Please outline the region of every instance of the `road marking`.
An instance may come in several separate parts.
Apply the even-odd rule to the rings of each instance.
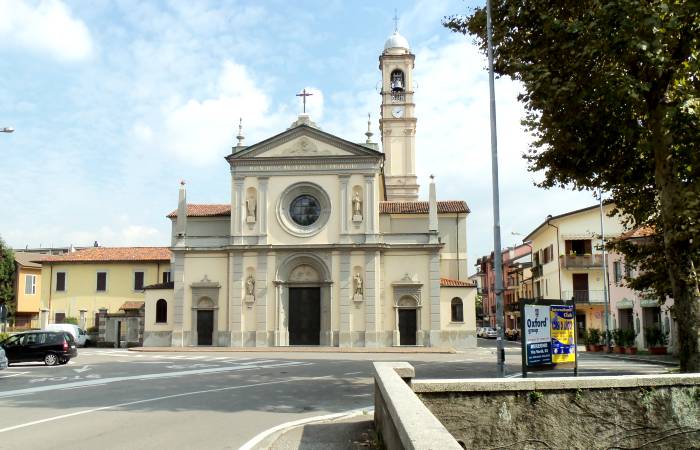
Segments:
[[[349,372],[347,373],[343,374],[345,375],[353,375],[360,374],[363,372]]]
[[[23,372],[10,373],[6,375],[0,376],[0,378],[8,378],[18,376],[20,375],[30,373],[27,371]]]
[[[260,433],[242,445],[238,450],[251,450],[270,435],[279,431],[294,428],[306,424],[314,422],[325,421],[341,418],[348,418],[375,411],[371,405],[366,407],[343,412],[311,417],[288,422],[275,426]]]
[[[296,381],[303,380],[303,378],[297,378],[295,379],[281,380],[269,382],[264,382],[252,384],[196,391],[175,394],[128,402],[80,411],[25,423],[0,429],[0,433],[2,433],[58,420],[77,416],[110,409],[134,405],[187,396],[194,395],[240,389],[268,385],[288,383]],[[326,378],[324,377],[314,377],[310,379]]]
[[[47,386],[40,386],[15,390],[0,392],[0,398],[12,396],[30,394],[62,389],[67,387],[78,386],[90,386],[96,384],[106,384],[124,381],[141,380],[150,380],[181,376],[205,374],[241,370],[262,369],[285,366],[295,366],[304,365],[304,363],[298,362],[289,362],[286,363],[256,366],[229,366],[182,371],[129,376],[107,378],[96,380],[87,380]],[[52,381],[50,379],[39,381]],[[90,375],[84,377],[89,379]],[[68,378],[66,377],[56,377],[59,378]]]
[[[84,372],[91,369],[90,368],[90,367],[86,365],[86,366],[83,367],[78,369],[79,368],[72,369],[76,372],[80,373]]]
[[[505,375],[506,378],[517,378],[522,376],[522,374],[520,373],[515,373],[513,374]]]

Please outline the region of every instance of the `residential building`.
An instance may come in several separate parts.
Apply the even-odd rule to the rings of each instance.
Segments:
[[[525,237],[524,241],[529,242],[533,250],[532,268],[533,294],[537,298],[576,300],[576,323],[578,338],[582,338],[584,330],[591,328],[603,329],[604,309],[604,287],[603,254],[601,235],[601,212],[598,204],[590,207],[554,216],[550,216]],[[607,216],[615,205],[608,203],[603,205],[603,225],[606,239],[619,237],[625,230],[619,218]]]
[[[610,282],[611,328],[634,329],[636,333],[636,346],[641,349],[647,349],[645,330],[654,327],[660,327],[668,335],[668,348],[671,352],[676,351],[677,327],[670,310],[673,304],[673,298],[660,299],[650,294],[633,290],[628,286],[626,280],[635,278],[639,272],[635,267],[627,264],[623,255],[612,251],[609,255],[608,275]],[[623,234],[620,239],[630,240],[643,244],[654,232],[652,228],[642,227]]]
[[[15,264],[14,301],[15,306],[14,327],[19,329],[34,328],[39,328],[39,317],[42,282],[41,274],[42,270],[40,263],[34,261],[43,255],[35,253],[22,252],[14,251]]]
[[[127,301],[144,301],[144,286],[170,280],[170,250],[165,247],[91,247],[60,255],[44,256],[38,260],[42,263],[41,316],[42,327],[49,323],[61,323],[68,317],[75,317],[84,328],[96,325],[95,318],[101,308],[106,308],[109,313],[117,313]]]
[[[474,303],[477,288],[467,281],[467,203],[461,200],[437,201],[436,182],[430,181],[428,201],[418,201],[419,184],[416,174],[416,122],[412,73],[415,60],[406,39],[397,32],[388,38],[378,59],[382,80],[379,99],[382,153],[368,130],[362,143],[351,142],[321,130],[305,112],[281,133],[246,147],[240,128],[237,144],[226,158],[231,179],[230,203],[216,205],[186,204],[185,187],[181,185],[178,209],[167,216],[172,220],[173,285],[147,289],[144,345],[270,346],[313,345],[348,347],[372,347],[402,345],[476,347]]]

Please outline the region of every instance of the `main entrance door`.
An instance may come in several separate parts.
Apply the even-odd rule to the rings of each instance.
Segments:
[[[399,309],[398,312],[399,325],[400,341],[400,345],[416,345],[416,337],[417,325],[416,323],[417,309]]]
[[[197,345],[212,345],[213,326],[213,322],[214,310],[197,310]]]
[[[303,287],[305,288],[289,288],[289,345],[320,345],[320,288],[316,287],[312,288]]]

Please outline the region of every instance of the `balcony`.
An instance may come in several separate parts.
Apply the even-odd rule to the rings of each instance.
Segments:
[[[594,268],[601,268],[602,264],[602,255],[598,254],[590,255],[560,255],[560,264],[562,268],[569,269]]]
[[[568,300],[573,298],[577,304],[604,304],[604,290],[574,290],[572,291],[562,291],[562,299]]]
[[[533,279],[541,277],[543,274],[543,266],[541,265],[537,265],[539,266],[532,267],[531,271]]]

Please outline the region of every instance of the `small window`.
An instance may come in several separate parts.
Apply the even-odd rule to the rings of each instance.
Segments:
[[[169,271],[164,271],[162,275],[162,281],[163,283],[167,283],[171,281],[171,272]]]
[[[459,298],[453,298],[451,302],[451,322],[464,322],[463,315],[463,301]]]
[[[60,323],[64,323],[65,319],[65,313],[58,313],[58,311],[55,315],[55,323],[60,324]]]
[[[167,323],[167,302],[163,299],[159,299],[156,303],[156,323]]]
[[[96,290],[99,292],[105,292],[106,290],[107,277],[107,273],[105,272],[97,272],[96,286]]]
[[[614,277],[614,281],[616,285],[620,285],[622,280],[622,262],[620,261],[615,261],[613,265]]]
[[[26,276],[25,274],[25,294],[30,295],[34,295],[36,292],[36,275],[31,275],[27,274]]]
[[[56,275],[56,291],[59,292],[64,292],[66,289],[66,273],[64,272],[57,272]]]
[[[142,290],[144,286],[144,272],[142,271],[136,271],[138,272],[134,272],[134,290]]]

